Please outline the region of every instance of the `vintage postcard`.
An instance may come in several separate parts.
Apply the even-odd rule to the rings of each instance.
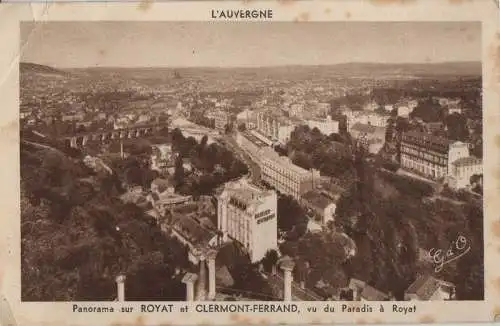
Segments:
[[[500,321],[500,130],[498,9],[494,1],[397,1],[223,2],[96,4],[1,4],[0,9],[1,178],[0,325],[162,325],[424,323]]]

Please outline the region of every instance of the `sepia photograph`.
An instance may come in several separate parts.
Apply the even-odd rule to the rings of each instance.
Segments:
[[[21,301],[407,301],[484,300],[483,183],[483,136],[481,24],[476,22],[254,22],[250,23],[73,21],[69,22],[22,22],[19,73],[21,248]]]

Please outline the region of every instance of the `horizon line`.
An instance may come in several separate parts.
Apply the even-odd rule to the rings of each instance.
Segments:
[[[450,64],[456,64],[477,63],[482,65],[482,60],[461,60],[457,61],[444,61],[424,62],[420,61],[410,62],[393,62],[395,63],[387,62],[365,61],[349,61],[336,63],[316,64],[294,64],[251,66],[172,66],[165,66],[161,65],[151,66],[63,66],[57,66],[27,61],[19,61],[19,64],[25,63],[26,64],[34,64],[62,70],[69,69],[142,69],[149,68],[156,69],[160,68],[167,69],[248,69],[271,68],[302,67],[320,67],[335,66],[353,64],[387,65],[427,65]]]

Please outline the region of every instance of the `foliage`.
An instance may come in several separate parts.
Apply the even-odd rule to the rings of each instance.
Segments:
[[[464,236],[472,242],[472,251],[458,261],[446,265],[442,272],[436,276],[457,285],[457,295],[459,299],[479,300],[483,298],[483,272],[482,257],[483,253],[482,230],[482,204],[467,197],[461,198],[467,201],[467,205],[444,199],[424,197],[432,194],[432,187],[422,182],[393,174],[388,172],[378,171],[372,182],[366,179],[371,173],[358,174],[363,184],[373,182],[390,184],[398,191],[389,198],[385,198],[379,190],[386,187],[379,186],[359,188],[359,183],[343,194],[337,205],[336,224],[342,229],[356,242],[357,254],[345,264],[345,271],[349,277],[354,277],[362,280],[382,291],[393,294],[396,298],[401,300],[406,289],[415,279],[417,270],[424,273],[434,274],[433,266],[428,266],[419,260],[419,250],[427,251],[433,248],[447,249],[459,234]]]
[[[291,134],[290,140],[287,145],[287,152],[291,154],[293,163],[305,169],[315,168],[319,170],[322,175],[331,176],[340,176],[352,168],[351,162],[351,156],[349,146],[350,140],[347,136],[335,135],[325,136],[319,130],[315,128],[311,130],[308,126],[298,126]]]
[[[263,259],[262,258],[262,263],[265,271],[270,272],[276,264],[278,260],[279,256],[276,250],[272,249],[267,251]]]
[[[444,115],[444,111],[439,104],[438,101],[432,98],[426,98],[421,100],[417,106],[409,115],[413,118],[419,118],[426,122],[436,122],[443,121]]]
[[[178,300],[183,293],[181,283],[173,277],[174,266],[187,264],[184,248],[172,239],[166,238],[155,222],[144,215],[140,209],[132,205],[125,205],[113,196],[114,177],[92,173],[78,160],[73,159],[60,152],[48,150],[26,150],[21,157],[21,235],[21,260],[22,300],[31,301],[111,300],[115,298],[116,290],[115,277],[122,272],[128,276],[126,283],[127,299],[142,300]]]
[[[196,196],[212,194],[215,188],[230,180],[240,177],[248,172],[246,165],[242,162],[228,149],[216,143],[208,144],[208,137],[204,136],[199,143],[192,137],[185,138],[179,129],[174,129],[172,133],[172,148],[180,154],[176,160],[176,168],[174,178],[176,182],[177,189],[182,193],[188,193]],[[184,158],[188,159],[195,170],[199,172],[188,176],[185,170],[181,175],[182,161]]]
[[[448,134],[448,139],[462,141],[466,141],[469,136],[469,132],[466,125],[466,118],[462,115],[454,113],[446,117],[446,123]]]
[[[278,199],[277,208],[277,221],[279,230],[288,231],[292,231],[296,237],[300,237],[306,232],[308,219],[304,210],[294,198],[290,196],[286,195],[280,195]]]

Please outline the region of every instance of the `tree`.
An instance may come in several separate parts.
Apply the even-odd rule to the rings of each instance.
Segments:
[[[274,274],[276,273],[276,266],[279,256],[278,258],[278,253],[273,249],[267,251],[262,261],[263,266],[266,271],[271,272]]]
[[[428,97],[420,102],[410,114],[410,117],[415,118],[419,118],[426,122],[438,122],[443,120],[443,110],[437,102],[432,97]]]
[[[287,195],[283,195],[278,197],[277,213],[278,217],[278,229],[286,231],[291,231],[296,228],[302,228],[307,225],[308,220],[304,211],[297,201],[292,197]]]
[[[464,141],[468,140],[469,133],[466,122],[466,118],[462,115],[455,113],[446,117],[446,123],[448,134],[448,138],[453,140]]]
[[[174,181],[176,189],[184,184],[185,174],[185,172],[183,166],[183,160],[181,155],[177,155],[175,162]]]

